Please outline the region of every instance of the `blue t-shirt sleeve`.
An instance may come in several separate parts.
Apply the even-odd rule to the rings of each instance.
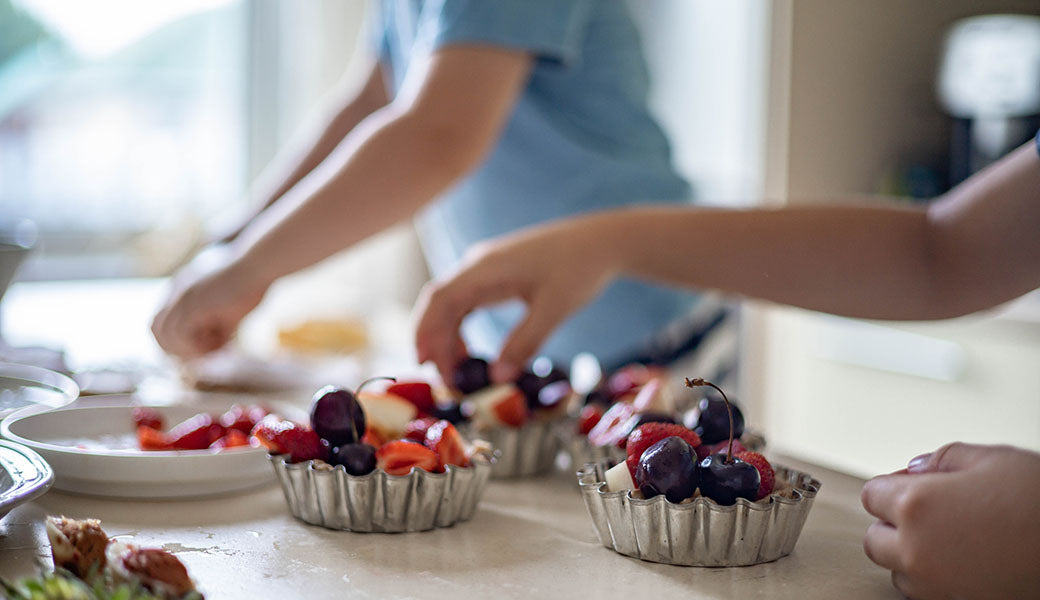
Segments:
[[[383,2],[373,1],[368,3],[368,11],[365,20],[363,34],[367,37],[369,45],[374,53],[377,60],[384,63],[388,62],[390,54],[390,43],[388,37],[388,28],[384,11]]]
[[[1040,154],[1040,130],[1038,130],[1037,134],[1035,139],[1037,148],[1038,154]]]
[[[457,44],[486,44],[529,51],[539,59],[568,64],[580,61],[583,43],[594,0],[436,0],[426,4],[422,13],[423,28],[430,27],[422,33],[431,36],[432,49]]]

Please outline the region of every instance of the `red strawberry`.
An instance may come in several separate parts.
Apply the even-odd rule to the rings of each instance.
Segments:
[[[429,427],[424,442],[425,446],[433,450],[438,454],[440,461],[440,466],[447,465],[454,465],[462,467],[467,467],[469,463],[461,436],[455,427],[449,421],[439,420]]]
[[[423,445],[403,440],[397,440],[386,443],[376,451],[377,467],[392,475],[407,475],[413,467],[436,473],[439,467],[439,460],[437,454],[432,450]]]
[[[200,413],[173,427],[167,434],[172,449],[179,450],[196,450],[208,448],[211,443],[222,436],[224,432],[223,427],[214,421],[210,414]]]
[[[245,434],[249,434],[258,421],[268,414],[264,409],[256,406],[245,407],[235,404],[228,409],[219,419],[220,424],[227,429],[232,429],[237,430]]]
[[[711,445],[703,445],[696,448],[698,460],[701,460],[711,454],[726,453],[728,449],[728,439]],[[739,453],[748,450],[737,438],[733,442],[733,452],[735,457]]]
[[[376,448],[381,447],[387,440],[380,434],[378,430],[368,427],[359,442],[370,445]],[[419,443],[423,442],[419,439]],[[425,434],[423,438],[425,440]]]
[[[155,429],[160,430],[164,429],[164,420],[163,415],[156,409],[151,407],[141,406],[132,408],[132,417],[133,421],[136,426],[146,426]]]
[[[597,404],[588,404],[582,408],[579,419],[579,433],[586,436],[600,420],[604,413],[603,407]]]
[[[428,383],[422,382],[398,382],[389,386],[386,390],[387,393],[396,395],[406,400],[415,405],[419,412],[419,416],[425,416],[431,414],[436,407],[432,389]]]
[[[775,486],[775,473],[773,468],[766,458],[759,453],[748,451],[744,451],[739,453],[734,452],[734,457],[742,460],[753,465],[759,471],[760,477],[760,484],[756,500],[766,497],[772,492]]]
[[[237,429],[228,429],[224,436],[215,441],[210,445],[209,449],[220,449],[237,447],[249,445],[249,435]]]
[[[170,450],[172,449],[167,435],[161,430],[146,425],[142,425],[137,427],[137,437],[139,446],[141,450],[153,451]]]
[[[638,363],[632,363],[621,368],[613,373],[608,377],[606,386],[609,393],[615,398],[635,390],[647,382],[651,377],[646,366]]]
[[[439,421],[432,417],[423,417],[423,418],[412,420],[405,427],[402,438],[420,443],[425,443],[427,432],[432,425]]]
[[[589,440],[593,445],[600,446],[623,444],[631,430],[627,425],[634,414],[634,410],[630,402],[617,402],[606,411],[598,422],[590,431],[588,435]]]
[[[292,421],[279,419],[274,417],[267,417],[255,426],[250,435],[273,454],[288,454],[292,463],[318,459],[326,459],[328,455],[328,450],[314,431],[310,428]]]
[[[492,409],[499,421],[509,426],[516,427],[520,427],[528,420],[528,409],[525,397],[522,393],[515,393],[507,396],[493,406]]]
[[[674,436],[682,439],[695,449],[701,445],[701,440],[695,432],[681,425],[661,422],[650,422],[639,426],[627,437],[626,450],[626,463],[634,481],[639,461],[643,453],[648,447],[665,438]]]

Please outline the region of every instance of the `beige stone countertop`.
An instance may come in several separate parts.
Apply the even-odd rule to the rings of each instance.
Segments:
[[[137,544],[168,549],[183,560],[207,598],[515,598],[646,598],[649,592],[663,598],[886,599],[902,597],[890,586],[888,573],[873,565],[862,552],[862,536],[871,520],[858,503],[861,480],[794,461],[784,463],[817,476],[823,484],[793,554],[772,563],[742,568],[692,568],[649,563],[617,554],[599,544],[574,477],[561,470],[547,477],[508,481],[492,480],[473,519],[445,529],[405,534],[363,534],[328,530],[293,519],[276,484],[261,491],[220,498],[180,501],[122,501],[77,496],[51,491],[0,520],[0,577],[11,578],[33,574],[40,562],[49,563],[49,549],[42,521],[49,514],[99,518],[111,536],[132,536]]]

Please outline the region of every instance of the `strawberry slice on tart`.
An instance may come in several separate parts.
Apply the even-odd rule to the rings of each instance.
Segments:
[[[391,475],[400,476],[409,474],[414,467],[431,472],[437,472],[440,466],[440,460],[436,452],[423,445],[414,442],[402,440],[396,440],[387,443],[380,447],[376,453],[377,467]]]
[[[466,448],[458,431],[449,421],[441,420],[428,427],[424,442],[427,447],[436,452],[440,460],[440,466],[451,465],[462,467],[469,466]]]

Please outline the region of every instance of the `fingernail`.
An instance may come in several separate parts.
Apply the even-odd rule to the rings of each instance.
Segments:
[[[926,470],[925,467],[929,461],[932,455],[931,453],[927,453],[915,457],[910,460],[907,467],[907,471],[911,473],[920,472]]]
[[[491,366],[490,373],[491,378],[494,383],[503,383],[515,381],[519,374],[519,370],[516,366],[506,362],[496,362]]]

